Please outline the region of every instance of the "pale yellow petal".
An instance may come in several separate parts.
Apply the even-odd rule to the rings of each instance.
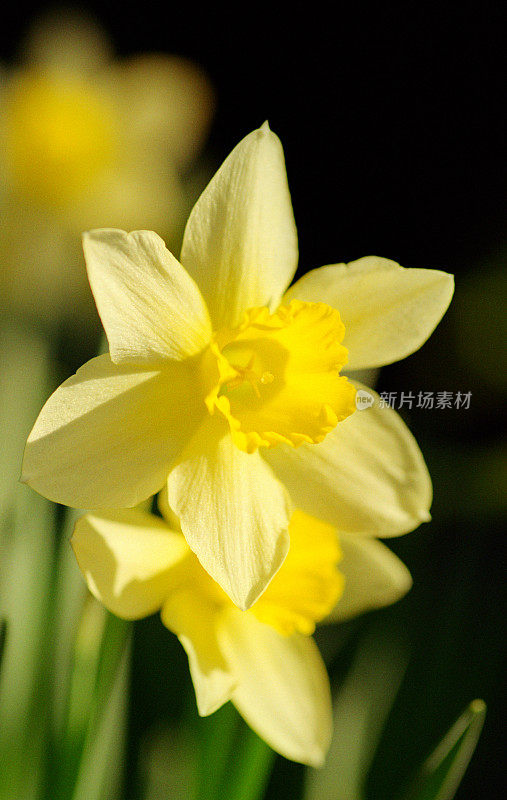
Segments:
[[[210,417],[197,433],[169,477],[169,503],[180,519],[182,530],[190,546],[206,570],[240,608],[247,608],[253,604],[282,564],[287,552],[289,542],[288,531],[290,508],[287,493],[258,453],[248,454],[240,450],[234,445],[225,422]]]
[[[322,765],[330,742],[332,726],[331,701],[328,676],[317,647],[312,638],[297,634],[287,637],[282,636],[269,626],[258,621],[253,615],[232,609],[223,613],[219,630],[219,640],[222,651],[238,683],[231,697],[238,710],[252,728],[275,750],[290,759],[314,766]]]
[[[394,603],[406,594],[412,586],[412,580],[408,569],[394,553],[380,541],[341,533],[340,542],[343,553],[343,558],[340,564],[340,572],[345,576],[345,589],[337,604],[325,622],[335,622],[347,619],[363,612],[379,608]]]
[[[338,309],[345,328],[344,346],[348,348],[350,358],[346,369],[353,370],[382,366],[404,358],[420,348],[429,337],[444,314],[451,300],[454,289],[453,275],[437,270],[404,268],[392,261],[376,257],[366,257],[350,263],[326,266],[312,271],[299,280],[286,294],[286,303],[295,298],[315,302],[323,301]]]
[[[188,656],[191,675],[194,686],[199,714],[205,716],[211,714],[231,698],[232,692],[236,684],[236,680],[221,652],[217,639],[217,624],[219,611],[197,592],[187,588],[171,594],[162,608],[162,622],[177,635]]]
[[[190,366],[182,362],[166,362],[163,371],[142,371],[132,366],[114,365],[107,354],[90,361],[60,387],[45,404],[28,439],[24,456],[22,480],[51,500],[79,508],[106,508],[133,506],[160,490],[166,479],[174,459],[182,449],[201,419],[202,409],[195,392],[195,377]]]
[[[168,491],[168,483],[166,482],[157,496],[157,506],[160,513],[171,529],[182,532],[179,518],[171,508],[169,504]]]
[[[97,514],[93,513],[85,515],[77,521],[71,541],[78,563],[92,594],[116,615],[128,619],[142,618],[159,610],[167,597],[181,583],[183,562],[191,556],[188,546],[180,533],[171,531],[163,521],[153,515],[132,509]]]
[[[205,304],[195,283],[165,246],[161,238],[155,233],[148,231],[136,231],[129,234],[116,229],[98,229],[83,235],[83,245],[90,283],[108,339],[112,361],[116,363],[123,361],[142,362],[149,360],[182,359],[197,354],[208,344],[211,334],[210,322]]]
[[[290,543],[289,551],[281,568],[251,610],[258,620],[272,626],[282,635],[289,635],[298,632],[308,636],[314,633],[316,624],[326,617],[334,607],[343,591],[344,580],[341,571],[337,567],[342,558],[336,528],[296,508],[291,518],[289,527]]]
[[[297,236],[287,180],[282,145],[267,123],[243,139],[227,158],[197,202],[186,225],[181,257],[182,263],[197,282],[206,300],[215,329],[237,326],[245,309],[256,306],[269,306],[273,311],[295,272],[298,257]]]
[[[399,415],[392,409],[379,407],[379,398],[371,389],[367,389],[375,400],[372,407],[358,411],[337,425],[322,443],[314,445],[303,444],[297,449],[282,446],[263,451],[263,456],[273,468],[275,473],[288,489],[295,506],[318,518],[328,521],[340,531],[386,537],[406,533],[430,518],[429,511],[432,496],[431,481],[422,455],[414,438]]]

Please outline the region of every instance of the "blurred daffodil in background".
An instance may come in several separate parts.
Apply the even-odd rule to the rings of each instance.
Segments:
[[[160,609],[165,626],[177,634],[188,655],[200,715],[208,716],[230,699],[251,727],[275,750],[290,759],[315,766],[322,766],[329,746],[332,728],[331,694],[326,670],[312,635],[317,623],[342,621],[360,612],[395,602],[410,588],[411,580],[407,569],[387,547],[377,540],[341,535],[329,524],[296,509],[289,524],[290,548],[284,563],[263,594],[248,611],[240,611],[203,568],[189,548],[165,499],[160,505],[168,521],[135,509],[86,515],[77,522],[71,544],[91,592],[115,614],[127,619],[139,619]]]
[[[421,346],[444,315],[453,293],[453,277],[437,270],[405,269],[391,261],[373,257],[314,270],[286,291],[297,266],[298,244],[281,143],[266,123],[243,139],[223,164],[195,205],[186,224],[180,264],[156,233],[100,229],[85,235],[84,247],[90,281],[109,342],[110,353],[89,362],[55,392],[44,407],[27,441],[22,479],[48,498],[78,508],[132,507],[167,486],[170,506],[179,517],[185,538],[207,572],[242,610],[254,605],[285,560],[290,542],[289,523],[294,506],[350,534],[385,537],[404,534],[430,518],[431,482],[420,450],[398,414],[373,399],[369,409],[356,412],[356,386],[339,372],[346,363],[351,370],[374,367],[401,359]]]
[[[117,60],[102,30],[87,19],[62,13],[46,18],[33,27],[25,43],[20,63],[0,75],[0,209],[2,220],[0,235],[0,296],[5,307],[52,328],[72,319],[82,323],[94,318],[78,239],[84,229],[103,224],[131,229],[142,226],[158,229],[176,247],[194,188],[188,187],[192,166],[204,143],[213,111],[213,92],[205,75],[195,64],[176,56],[148,54]]]

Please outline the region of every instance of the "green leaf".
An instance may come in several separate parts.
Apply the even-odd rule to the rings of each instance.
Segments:
[[[94,598],[88,595],[75,643],[65,725],[54,752],[55,765],[49,796],[77,800],[101,800],[115,796],[121,779],[121,757],[124,741],[126,704],[128,697],[128,657],[130,646],[130,625],[107,612]]]
[[[237,712],[232,703],[228,703],[212,715],[200,721],[201,744],[201,763],[197,796],[197,800],[220,800],[225,797],[229,800],[261,800],[275,759],[275,752],[249,728]]]
[[[0,316],[0,430],[2,435],[0,453],[0,548],[2,544],[2,534],[8,534],[11,527],[17,489],[20,475],[23,452],[27,437],[41,408],[52,388],[51,367],[47,344],[39,337],[24,326],[18,325]]]
[[[107,617],[100,657],[96,687],[88,722],[76,784],[72,796],[72,800],[112,800],[119,798],[122,784],[128,697],[128,688],[132,625],[107,613]]]
[[[29,800],[36,797],[43,782],[46,739],[49,722],[48,686],[51,670],[52,619],[50,597],[52,587],[55,534],[55,517],[53,505],[19,482],[23,450],[26,437],[49,390],[48,377],[50,363],[45,345],[26,330],[11,324],[2,324],[0,331],[0,427],[2,431],[2,445],[0,452],[0,613],[8,625],[8,634],[4,642],[0,678],[0,800]]]
[[[219,788],[230,758],[239,724],[239,717],[232,703],[227,703],[213,714],[198,720],[198,734],[200,741],[200,754],[197,795],[197,800],[213,800],[220,797]]]
[[[234,755],[231,759],[221,790],[221,797],[227,797],[231,800],[260,800],[263,796],[275,758],[274,751],[243,722],[234,750]]]
[[[333,706],[334,732],[329,752],[323,767],[317,770],[308,768],[305,795],[305,800],[362,800],[367,776],[381,733],[404,674],[408,659],[405,644],[383,623],[373,623],[360,641],[350,671],[335,697]]]
[[[486,705],[482,700],[478,699],[471,702],[467,709],[458,719],[423,766],[413,785],[406,796],[406,800],[452,800],[460,784],[477,744],[484,722],[486,711]]]
[[[84,512],[74,509],[66,509],[62,535],[57,556],[54,598],[54,639],[52,695],[53,736],[57,742],[62,739],[68,716],[77,639],[80,634],[82,619],[88,593],[86,585],[69,542],[76,520]]]
[[[140,796],[145,800],[176,800],[181,797],[190,800],[195,799],[197,772],[197,752],[195,730],[179,721],[178,725],[170,725],[157,722],[144,735],[140,750],[139,765],[139,783],[141,787]]]
[[[55,735],[55,745],[52,749],[53,761],[52,778],[50,792],[55,793],[64,800],[71,797],[75,786],[94,702],[94,698],[98,677],[98,671],[107,615],[106,610],[92,598],[88,597],[82,609],[77,630],[72,645],[68,682],[64,681],[62,693],[65,697],[65,714],[61,727]],[[56,685],[53,703],[59,698]],[[59,708],[55,704],[55,711]]]
[[[4,619],[0,619],[0,672],[1,670],[1,666],[4,647],[5,643],[6,635],[6,622]]]

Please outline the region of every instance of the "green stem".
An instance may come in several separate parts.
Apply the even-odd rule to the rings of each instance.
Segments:
[[[232,704],[229,703],[217,712],[201,721],[201,766],[196,800],[221,800],[224,796],[230,800],[260,800],[264,793],[274,761],[275,753],[243,721]]]

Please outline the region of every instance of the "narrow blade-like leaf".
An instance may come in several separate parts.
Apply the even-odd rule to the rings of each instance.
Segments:
[[[452,800],[460,784],[477,744],[484,722],[486,711],[486,705],[482,700],[478,699],[471,702],[469,706],[452,727],[423,766],[407,795],[405,800]]]

